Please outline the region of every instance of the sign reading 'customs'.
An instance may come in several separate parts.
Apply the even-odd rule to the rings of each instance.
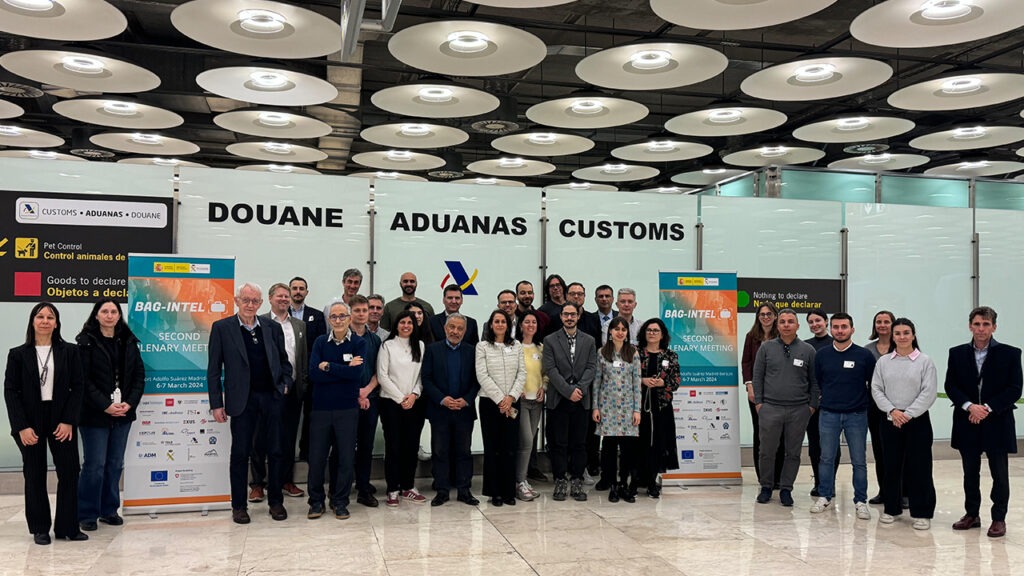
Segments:
[[[100,298],[111,298],[124,303],[127,299],[127,252],[164,253],[172,251],[173,231],[171,199],[124,196],[73,194],[6,192],[0,208],[0,301],[21,302],[45,300],[53,302],[92,302]]]

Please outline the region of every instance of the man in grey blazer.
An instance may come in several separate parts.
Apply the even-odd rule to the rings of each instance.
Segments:
[[[292,368],[293,388],[286,394],[282,426],[282,452],[283,468],[281,472],[284,495],[298,498],[306,495],[294,482],[294,469],[296,444],[302,411],[302,400],[308,388],[308,349],[306,339],[306,322],[290,316],[289,309],[291,301],[289,286],[283,283],[275,283],[268,292],[271,311],[259,317],[281,325],[284,334],[285,350]],[[265,496],[267,474],[266,470],[267,428],[258,423],[250,463],[251,475],[248,502],[261,502]]]
[[[256,314],[262,303],[262,290],[257,284],[243,283],[236,289],[235,300],[238,311],[235,316],[219,320],[212,325],[210,337],[207,382],[212,415],[217,422],[226,423],[229,417],[232,440],[229,470],[233,521],[240,524],[249,524],[246,495],[248,464],[253,444],[253,434],[261,417],[268,432],[269,475],[268,500],[273,520],[285,520],[288,514],[283,506],[281,471],[282,452],[280,439],[285,397],[293,388],[292,368],[285,350],[284,335],[280,325],[274,322],[260,321]]]
[[[560,312],[562,328],[546,337],[543,353],[543,368],[550,381],[545,404],[548,412],[548,447],[555,483],[553,498],[558,501],[566,500],[567,492],[577,501],[584,501],[588,498],[583,486],[583,475],[587,464],[586,437],[591,406],[591,388],[596,373],[597,357],[595,342],[591,336],[577,329],[581,308],[572,303],[566,303]]]

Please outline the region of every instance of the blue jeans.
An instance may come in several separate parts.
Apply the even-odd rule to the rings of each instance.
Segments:
[[[821,409],[819,419],[821,455],[818,473],[820,480],[818,489],[821,497],[832,499],[835,495],[835,456],[838,450],[841,431],[845,433],[853,469],[854,502],[867,502],[866,440],[867,434],[867,411],[848,413],[833,412]]]
[[[124,465],[124,455],[131,425],[130,421],[119,421],[108,427],[80,426],[79,431],[82,441],[84,459],[78,485],[78,522],[95,522],[98,517],[113,516],[120,506],[119,483]]]

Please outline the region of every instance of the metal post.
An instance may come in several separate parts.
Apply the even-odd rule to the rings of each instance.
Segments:
[[[172,215],[172,253],[178,253],[178,243],[180,207],[180,174],[178,166],[174,166],[172,180]]]
[[[875,203],[878,204],[882,203],[882,177],[880,173],[876,173],[874,177],[875,191]]]
[[[844,226],[840,231],[840,268],[841,290],[841,310],[848,310],[848,295],[849,265],[848,243],[849,241],[849,229]]]
[[[695,269],[699,271],[703,269],[703,235],[704,227],[703,223],[699,222],[695,226],[696,236],[695,240],[696,244],[696,256]]]
[[[541,259],[540,268],[541,274],[541,283],[537,286],[543,286],[547,273],[547,259],[546,255],[547,247],[547,227],[548,219],[546,213],[546,193],[543,189],[541,192],[541,212],[539,221],[540,227],[541,243],[540,241]]]
[[[368,206],[367,213],[369,217],[369,258],[367,262],[368,269],[367,273],[369,281],[369,294],[375,293],[375,231],[375,219],[376,215],[374,187],[371,180],[368,194]]]
[[[972,234],[971,246],[972,245],[972,298],[973,308],[980,305],[980,235],[975,230]]]

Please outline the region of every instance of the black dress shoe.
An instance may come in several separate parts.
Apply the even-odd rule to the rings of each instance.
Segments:
[[[250,517],[248,514],[246,509],[232,509],[232,519],[234,523],[239,524],[250,524]]]
[[[506,497],[502,499],[505,506],[506,505],[511,506],[515,506],[516,504],[516,500],[514,496],[512,497]]]
[[[468,490],[458,492],[457,500],[471,506],[476,506],[480,504],[479,500]]]
[[[278,521],[282,521],[287,519],[288,515],[286,510],[282,504],[275,504],[269,506],[269,513],[273,520]]]
[[[879,494],[875,496],[868,500],[868,503],[874,505],[879,505],[884,504],[884,498],[882,494]]]
[[[79,523],[80,529],[84,531],[95,531],[98,527],[96,521],[83,521]]]
[[[660,496],[660,492],[661,492],[660,488],[657,484],[653,484],[648,487],[647,492],[648,496],[653,499],[658,499]]]
[[[608,502],[612,503],[616,503],[620,501],[619,492],[617,485],[612,485],[609,490],[608,496],[607,498]]]
[[[440,506],[444,504],[450,500],[450,495],[446,492],[438,492],[431,501],[431,506],[435,507]]]
[[[108,516],[102,516],[97,519],[101,522],[113,526],[120,526],[124,524],[123,518],[116,513]]]
[[[40,545],[47,545],[51,544],[51,536],[47,533],[34,533],[33,536],[35,544]]]
[[[499,507],[503,506],[504,502],[503,501],[500,497],[494,497],[490,499],[490,504],[495,507]]]
[[[379,501],[372,493],[368,492],[360,492],[357,496],[356,502],[367,507],[375,508],[379,506]]]
[[[72,534],[62,536],[54,534],[59,539],[65,539],[69,541],[86,541],[90,538],[86,534],[80,531],[78,531]]]

